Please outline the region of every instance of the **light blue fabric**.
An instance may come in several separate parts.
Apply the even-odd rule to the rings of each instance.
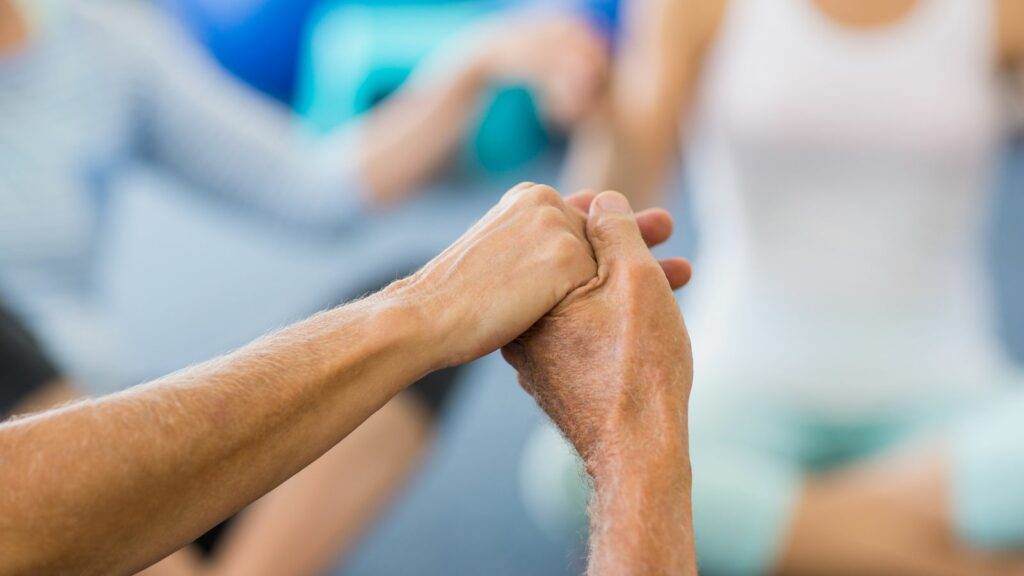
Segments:
[[[984,409],[956,429],[952,435],[952,509],[958,535],[966,542],[981,549],[994,550],[1019,549],[1024,543],[1024,386],[1015,396],[997,401],[988,409]]]
[[[0,62],[0,237],[0,288],[70,376],[88,384],[126,383],[104,296],[94,288],[101,282],[102,252],[109,238],[109,198],[111,190],[134,168],[148,164],[158,166],[165,178],[255,212],[308,227],[341,228],[359,218],[363,210],[362,191],[351,156],[351,135],[338,132],[313,141],[302,136],[287,110],[266,101],[229,78],[178,30],[149,5],[108,0],[62,0],[45,28],[39,30],[23,53]]]
[[[310,12],[320,0],[171,0],[161,0],[163,4],[183,21],[198,40],[206,45],[224,68],[254,87],[283,102],[290,103],[293,96],[301,35]]]
[[[946,435],[964,418],[985,401],[981,397],[963,400],[941,396],[867,419],[840,422],[772,403],[771,400],[729,397],[718,393],[719,383],[697,377],[690,405],[690,429],[693,475],[694,522],[698,555],[702,567],[712,574],[733,575],[769,574],[777,562],[806,476],[851,464],[915,442]],[[1004,462],[987,462],[970,475],[998,470]],[[1024,449],[1018,454],[1024,463]],[[1016,523],[1022,525],[1023,515]]]

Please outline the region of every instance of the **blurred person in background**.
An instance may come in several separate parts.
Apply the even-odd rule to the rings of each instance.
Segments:
[[[306,227],[340,228],[367,211],[392,206],[413,194],[444,165],[475,111],[474,101],[490,84],[512,79],[530,84],[564,123],[581,116],[602,78],[604,47],[583,23],[556,15],[524,26],[523,18],[491,18],[439,50],[402,89],[360,123],[315,140],[303,137],[286,110],[246,89],[222,73],[186,36],[147,3],[110,0],[0,0],[0,288],[16,313],[30,325],[72,377],[118,379],[114,337],[104,323],[102,299],[92,286],[103,226],[103,199],[109,185],[131,162],[151,161],[195,187]],[[434,398],[400,398],[380,412],[355,435],[257,505],[235,529],[209,568],[223,574],[316,573],[346,550],[408,472],[429,439]],[[186,574],[201,568],[195,556],[187,552],[153,569]],[[59,380],[43,396],[63,400],[78,392]],[[351,470],[374,471],[355,479]]]
[[[702,567],[712,574],[983,574],[1024,572],[1024,376],[1005,353],[999,341],[985,261],[986,224],[1001,145],[1012,127],[1003,102],[1002,81],[1024,65],[1024,3],[1020,0],[652,0],[626,2],[625,26],[606,108],[579,131],[572,171],[584,186],[626,190],[640,206],[652,203],[664,192],[683,141],[692,182],[701,267],[687,301],[697,372],[691,422],[697,543]]]

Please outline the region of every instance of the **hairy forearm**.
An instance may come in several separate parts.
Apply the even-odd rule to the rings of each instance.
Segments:
[[[605,456],[590,465],[595,490],[591,506],[591,547],[588,576],[688,575],[697,573],[692,524],[691,477],[685,426],[663,426],[647,426],[649,432],[623,435],[616,442],[617,446],[605,449]]]
[[[322,314],[222,358],[105,399],[81,403],[0,426],[0,486],[0,573],[127,573],[147,565],[184,544],[297,472],[338,442],[402,388],[435,367],[417,309],[381,298],[372,299]]]

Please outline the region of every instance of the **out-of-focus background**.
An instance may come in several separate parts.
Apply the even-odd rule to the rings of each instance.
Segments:
[[[101,303],[104,329],[116,335],[117,379],[89,383],[89,392],[100,393],[154,377],[231,350],[262,334],[405,273],[440,251],[519,180],[560,183],[567,133],[551,123],[527,87],[507,85],[481,96],[455,158],[408,202],[386,211],[373,211],[333,231],[319,232],[237,206],[143,160],[121,170],[103,200],[104,232],[91,278],[91,297]],[[524,451],[544,419],[500,357],[488,357],[460,373],[452,397],[439,417],[437,437],[421,467],[333,572],[351,575],[556,575],[581,573],[586,536],[581,529],[545,525],[526,509],[530,490],[524,477]],[[427,54],[459,29],[503,11],[537,8],[528,2],[487,0],[133,0],[150,4],[178,26],[228,74],[295,113],[296,131],[319,136],[358,118],[393,92]],[[995,274],[1001,335],[1016,358],[1024,362],[1024,227],[1024,141],[1018,138],[1004,147],[989,253]],[[691,255],[701,239],[689,209],[685,169],[679,169],[670,203],[678,224],[676,237],[659,253]],[[561,11],[574,11],[616,50],[617,2],[562,2]],[[2,141],[0,153],[16,164],[17,141]],[[90,339],[87,320],[80,327],[77,338]]]

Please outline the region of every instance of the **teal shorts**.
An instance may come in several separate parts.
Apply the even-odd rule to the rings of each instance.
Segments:
[[[921,401],[911,409],[865,419],[841,422],[815,417],[780,406],[702,391],[728,389],[701,381],[690,403],[690,431],[696,544],[701,568],[711,574],[740,575],[770,573],[777,562],[806,476],[848,464],[917,442],[944,441],[949,448],[951,471],[951,510],[958,536],[968,544],[983,550],[1024,545],[1024,386],[1008,386],[993,396],[986,394],[970,399]],[[579,477],[579,464],[570,447],[548,447],[544,458],[527,458],[534,463],[523,470],[523,478],[530,487],[527,502],[532,514],[545,525],[579,531],[585,527],[586,481],[568,482],[564,479]],[[559,478],[547,483],[550,494],[540,497],[538,477]],[[550,504],[557,501],[576,503],[571,511]],[[542,506],[530,506],[530,502],[547,502]]]
[[[693,492],[695,533],[700,563],[709,573],[743,575],[769,573],[777,563],[805,477],[916,443],[942,442],[949,448],[951,501],[950,510],[960,540],[978,549],[998,549],[1024,544],[1024,385],[968,399],[937,399],[919,402],[914,408],[854,421],[837,422],[774,406],[695,391],[691,407],[691,454],[694,478]]]

